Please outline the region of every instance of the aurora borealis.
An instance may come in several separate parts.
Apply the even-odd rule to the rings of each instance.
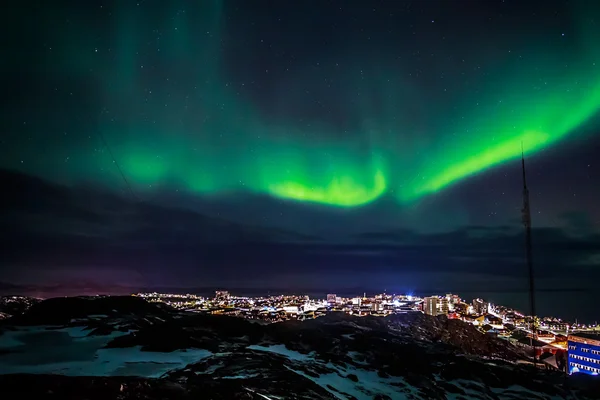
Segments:
[[[457,17],[441,18],[448,6],[433,0],[428,8],[432,21],[410,16],[410,1],[402,7],[387,4],[380,13],[388,13],[383,27],[377,27],[375,18],[363,22],[369,43],[351,43],[356,34],[349,35],[341,28],[326,28],[327,15],[333,19],[340,10],[325,6],[317,24],[325,36],[308,39],[303,45],[296,36],[312,34],[297,23],[276,22],[297,12],[309,19],[310,9],[299,5],[300,11],[277,5],[270,15],[249,23],[241,13],[260,14],[234,2],[210,0],[192,6],[182,1],[162,5],[152,1],[108,3],[97,10],[73,6],[72,13],[80,13],[55,31],[49,18],[42,19],[35,38],[44,37],[37,64],[28,69],[44,68],[41,98],[25,122],[12,121],[12,151],[2,158],[2,165],[71,184],[84,180],[122,186],[121,177],[98,136],[103,134],[124,174],[140,197],[167,188],[199,195],[230,195],[245,192],[332,206],[357,207],[389,196],[404,205],[447,189],[456,183],[518,158],[523,144],[528,156],[553,147],[573,136],[591,134],[586,125],[600,109],[600,51],[595,45],[600,39],[596,23],[585,8],[564,8],[570,27],[555,28],[553,35],[519,26],[508,36],[511,6],[505,5],[507,16],[469,43],[454,45],[472,34],[457,27]],[[422,43],[415,45],[419,33],[389,26],[413,18],[412,27],[421,31]],[[485,11],[460,21],[460,25],[481,24]],[[47,137],[64,133],[50,144],[52,151],[42,152]],[[356,4],[345,10],[352,16],[362,9]],[[90,27],[92,16],[100,21],[100,27]],[[493,52],[486,35],[495,40]]]

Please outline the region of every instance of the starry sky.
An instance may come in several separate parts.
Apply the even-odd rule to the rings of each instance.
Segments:
[[[451,275],[462,289],[469,282],[489,282],[489,276],[515,280],[523,278],[520,161],[522,147],[526,155],[539,274],[564,286],[563,268],[581,268],[581,274],[597,274],[600,269],[600,161],[600,46],[600,6],[593,2],[488,0],[307,1],[299,2],[216,0],[66,1],[16,1],[2,23],[7,44],[0,62],[3,96],[0,165],[11,185],[2,218],[4,238],[14,244],[0,271],[7,281],[94,280],[158,283],[279,285],[283,282],[316,287],[336,284],[410,287],[416,290],[446,283]],[[581,276],[568,285],[581,288]]]

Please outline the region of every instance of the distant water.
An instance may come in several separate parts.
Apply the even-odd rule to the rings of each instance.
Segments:
[[[600,294],[596,291],[590,290],[552,291],[544,291],[536,292],[535,298],[536,306],[536,313],[540,316],[553,316],[572,321],[578,320],[578,322],[589,323],[600,322]],[[463,296],[468,296],[474,298],[482,298],[494,303],[503,305],[528,313],[530,308],[529,297],[529,292],[474,292],[471,294],[464,293]]]

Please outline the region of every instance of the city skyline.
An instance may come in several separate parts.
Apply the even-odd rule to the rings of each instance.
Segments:
[[[215,293],[226,292],[237,298],[274,298],[282,296],[297,297],[305,297],[313,299],[327,299],[333,288],[314,288],[305,289],[298,287],[276,288],[252,288],[219,286],[213,287],[190,287],[146,286],[104,285],[97,282],[73,282],[63,285],[17,285],[0,282],[0,295],[9,296],[26,296],[39,299],[47,299],[59,297],[98,296],[115,296],[145,294],[152,294],[160,296],[174,296],[178,298],[195,298],[208,299]],[[332,291],[338,296],[347,299],[358,297],[360,293],[370,299],[379,295],[413,297],[420,300],[430,297],[445,296],[439,293],[457,293],[461,301],[474,302],[481,299],[487,304],[495,304],[528,315],[529,292],[525,290],[510,290],[503,288],[493,291],[482,291],[475,288],[462,290],[420,289],[406,291],[390,285],[390,289],[359,287],[338,288]],[[597,324],[599,320],[595,306],[582,309],[572,306],[578,303],[576,296],[587,293],[577,290],[566,290],[561,288],[557,290],[542,290],[537,292],[537,297],[542,299],[542,307],[538,311],[537,315],[543,318],[554,318],[584,324]],[[557,294],[565,294],[575,301],[564,301]]]

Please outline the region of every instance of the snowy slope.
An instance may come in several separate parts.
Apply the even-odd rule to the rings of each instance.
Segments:
[[[126,298],[111,298],[102,300],[64,300],[34,308],[21,318],[4,321],[0,326],[0,375],[0,386],[8,393],[19,393],[18,398],[66,398],[109,399],[113,398],[276,399],[529,399],[600,399],[600,382],[582,377],[568,377],[552,371],[537,371],[514,362],[519,358],[518,351],[506,343],[480,333],[471,326],[461,322],[417,314],[358,318],[339,313],[304,322],[289,322],[267,325],[254,324],[239,318],[181,313]]]

